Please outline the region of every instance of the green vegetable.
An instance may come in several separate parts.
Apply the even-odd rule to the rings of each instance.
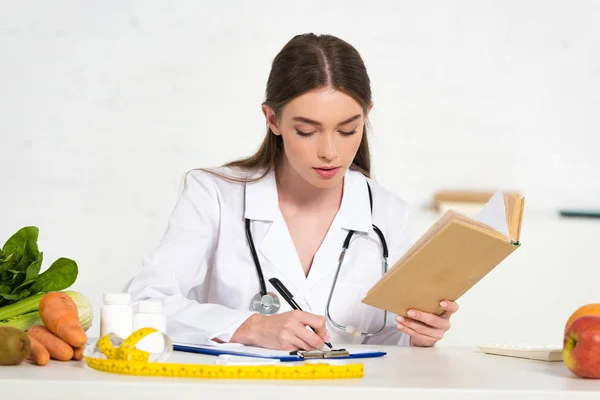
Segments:
[[[69,288],[76,280],[78,273],[78,267],[74,260],[62,257],[56,260],[47,270],[40,274],[44,253],[39,251],[37,243],[39,230],[36,226],[28,226],[22,228],[7,240],[0,252],[0,310],[5,306],[10,305],[34,295],[51,291],[60,291]]]
[[[4,326],[8,326],[23,330],[27,330],[32,326],[38,324],[43,324],[39,314],[39,302],[46,293],[40,293],[7,306],[0,308],[0,327]],[[79,316],[79,320],[84,330],[88,330],[92,324],[93,316],[93,309],[91,304],[88,299],[79,292],[71,291],[64,291],[74,302],[77,307]]]

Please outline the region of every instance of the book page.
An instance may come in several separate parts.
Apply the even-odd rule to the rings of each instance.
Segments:
[[[501,191],[497,191],[474,217],[474,219],[487,225],[506,236],[506,237],[510,237],[508,226],[507,217],[503,193]]]
[[[519,242],[520,238],[520,234],[522,222],[525,199],[521,197],[517,197],[511,194],[505,193],[504,195],[505,203],[507,210],[507,221],[509,230],[511,237],[514,241]]]

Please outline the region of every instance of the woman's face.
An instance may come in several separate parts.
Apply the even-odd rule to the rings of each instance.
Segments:
[[[352,163],[361,142],[365,118],[361,105],[348,95],[329,87],[308,92],[294,99],[284,107],[278,120],[269,106],[263,106],[263,111],[274,134],[282,136],[285,156],[284,162],[298,175],[315,187],[324,188],[334,187],[342,181],[345,173]]]

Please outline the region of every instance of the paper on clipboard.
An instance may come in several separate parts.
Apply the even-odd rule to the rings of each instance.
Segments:
[[[218,356],[224,354],[271,359],[277,359],[281,361],[303,361],[302,357],[290,354],[290,351],[280,350],[275,350],[238,344],[199,345],[182,343],[174,343],[174,350],[188,352]],[[339,357],[335,359],[369,358],[385,356],[386,352],[371,349],[356,347],[349,347],[343,346],[350,354],[349,356]]]
[[[251,356],[258,356],[266,358],[280,357],[289,355],[290,351],[274,350],[258,347],[244,345],[240,343],[229,343],[207,344],[201,344],[201,345],[186,343],[174,343],[174,346],[178,348],[183,347],[187,347],[193,349],[203,349],[210,350],[224,354],[231,353],[238,353]]]

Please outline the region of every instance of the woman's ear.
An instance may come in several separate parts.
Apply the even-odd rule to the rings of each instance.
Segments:
[[[372,109],[374,105],[372,102],[367,109],[367,116],[368,116]]]
[[[274,111],[270,106],[262,104],[262,109],[263,113],[265,116],[267,125],[268,125],[271,130],[274,134],[279,135],[281,134],[279,129],[278,127],[278,123],[277,118]]]

